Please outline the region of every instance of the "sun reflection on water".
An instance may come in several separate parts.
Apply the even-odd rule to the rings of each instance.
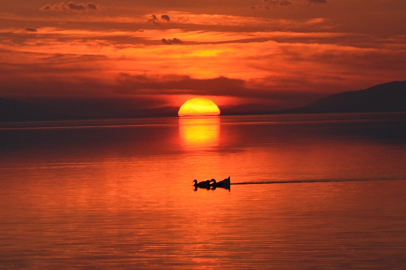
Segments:
[[[209,117],[203,117],[193,118],[183,117],[179,118],[179,135],[182,147],[189,150],[203,150],[212,148],[218,146],[220,134],[220,118],[217,116],[213,116]]]

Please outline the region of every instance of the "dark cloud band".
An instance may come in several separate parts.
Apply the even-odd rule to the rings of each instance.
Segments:
[[[39,10],[46,11],[68,11],[81,12],[92,11],[96,11],[100,9],[100,5],[90,3],[84,4],[85,3],[80,3],[76,4],[72,2],[66,3],[62,2],[58,4],[48,4],[40,8],[42,9]]]
[[[168,39],[163,38],[161,41],[163,41],[161,42],[167,45],[178,44],[182,44],[183,42],[179,39],[178,38]]]

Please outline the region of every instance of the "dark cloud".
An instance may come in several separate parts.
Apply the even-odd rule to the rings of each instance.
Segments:
[[[67,5],[68,8],[75,11],[83,11],[85,10],[85,6],[82,4],[74,4],[73,2],[69,2]]]
[[[51,5],[49,4],[46,5],[40,8],[40,10],[45,11],[51,10]]]
[[[323,3],[327,3],[327,0],[307,0],[309,4],[314,3],[318,3],[322,4]]]
[[[281,0],[279,4],[282,6],[288,6],[292,4],[293,3],[287,0]]]
[[[31,32],[37,32],[37,29],[35,28],[28,27],[24,29],[26,30],[24,31]]]
[[[168,22],[170,21],[170,17],[167,15],[162,15],[161,14],[160,19],[154,14],[152,14],[150,20],[149,18],[148,22],[151,22],[158,25],[159,24],[164,22]]]
[[[161,20],[169,22],[170,21],[170,17],[167,15],[161,15]]]
[[[40,8],[42,9],[39,10],[46,11],[68,11],[81,12],[92,11],[96,11],[100,9],[100,5],[89,3],[86,4],[82,3],[74,4],[76,3],[72,2],[66,3],[62,2],[58,4],[48,4]]]
[[[87,8],[93,10],[97,10],[97,6],[94,4],[88,3],[87,6]]]
[[[243,95],[246,89],[244,85],[245,81],[244,80],[221,77],[209,79],[196,79],[189,76],[171,76],[151,77],[140,75],[132,75],[125,73],[121,73],[117,79],[117,83],[121,86],[115,88],[122,94],[148,94],[152,93],[157,94],[184,94],[207,95]]]
[[[20,97],[29,98],[52,97],[64,100],[69,97],[83,100],[83,106],[79,106],[83,111],[75,109],[77,100],[71,104],[65,104],[65,110],[62,105],[53,103],[52,111],[72,115],[94,117],[127,117],[163,115],[169,112],[166,107],[167,103],[165,96],[187,95],[196,96],[216,96],[240,98],[245,100],[246,108],[224,108],[223,112],[230,114],[235,113],[258,113],[280,109],[303,106],[321,97],[320,95],[310,89],[305,92],[297,91],[307,85],[306,76],[301,80],[295,81],[290,78],[278,82],[276,78],[270,78],[266,81],[273,81],[277,84],[271,86],[265,86],[261,82],[255,83],[239,79],[220,77],[205,79],[199,79],[188,76],[170,75],[160,76],[133,75],[125,73],[120,73],[114,82],[109,83],[97,78],[81,77],[77,71],[68,72],[64,69],[66,76],[57,76],[51,72],[56,69],[43,65],[38,67],[37,74],[50,74],[39,76],[27,76],[22,79],[21,75],[17,76],[9,66],[0,67],[0,82],[7,91],[3,91],[6,97]],[[120,101],[137,100],[141,102],[125,105]],[[89,106],[97,99],[107,101],[103,105],[99,102],[94,103],[94,106]],[[112,98],[118,98],[117,103],[111,101]],[[172,111],[176,114],[176,110]]]
[[[251,7],[254,8],[260,8],[269,9],[271,5],[272,6],[289,6],[293,4],[290,0],[262,0],[262,3],[259,5]]]
[[[255,5],[257,6],[252,6],[252,8],[266,9],[270,9],[270,7],[283,6],[299,5],[303,4],[303,2],[307,1],[308,4],[322,4],[327,3],[327,0],[281,0],[261,0],[261,4]]]
[[[178,44],[182,44],[183,42],[179,39],[175,38],[171,39],[167,39],[163,38],[161,41],[165,44],[167,45]]]
[[[151,23],[158,24],[159,22],[159,20],[156,15],[152,14],[151,17],[152,18],[147,21],[149,22],[153,22]]]
[[[169,76],[156,78],[139,75],[133,75],[122,73],[117,80],[119,87],[116,86],[116,90],[120,91],[121,94],[131,94],[146,95],[151,93],[160,95],[171,94],[207,95],[210,96],[227,96],[234,97],[253,98],[284,101],[298,98],[302,100],[305,95],[310,95],[306,93],[301,94],[296,91],[290,91],[286,92],[277,89],[271,90],[267,90],[262,87],[248,86],[247,82],[241,79],[234,79],[221,76],[216,78],[204,79],[198,79],[187,76]],[[295,90],[298,85],[294,85]]]

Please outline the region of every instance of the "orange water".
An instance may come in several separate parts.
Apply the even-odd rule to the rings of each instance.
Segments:
[[[181,121],[177,118],[41,123],[9,123],[0,127],[0,268],[10,269],[278,269],[403,269],[406,265],[406,168],[406,116],[402,114],[366,115],[223,116],[206,120]],[[230,176],[232,183],[286,181],[286,184],[231,185],[231,190],[193,190],[192,180],[221,179]],[[289,183],[299,179],[305,183]]]

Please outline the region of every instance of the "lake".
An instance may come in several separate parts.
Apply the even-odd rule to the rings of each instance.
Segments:
[[[225,116],[206,118],[160,118],[14,123],[0,123],[0,269],[406,269],[406,114],[388,114],[342,114]],[[194,189],[191,181],[211,179],[221,180],[231,176],[230,190],[219,188],[214,190]]]

